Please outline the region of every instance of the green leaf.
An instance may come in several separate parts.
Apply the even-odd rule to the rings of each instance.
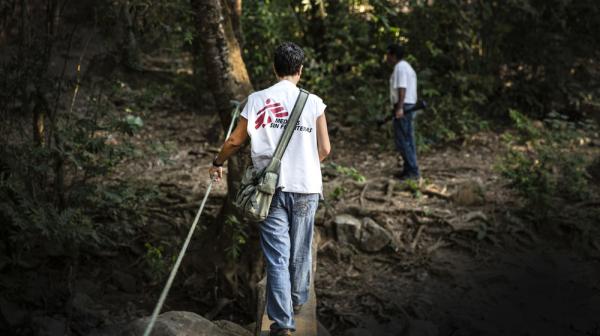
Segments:
[[[143,122],[141,118],[139,116],[135,116],[129,115],[126,118],[126,122],[131,126],[137,127],[140,128],[143,126]]]

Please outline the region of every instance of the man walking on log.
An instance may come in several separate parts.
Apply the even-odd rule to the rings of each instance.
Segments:
[[[404,55],[404,50],[402,46],[397,44],[392,44],[387,47],[386,62],[394,68],[390,80],[390,99],[393,109],[394,118],[393,116],[394,139],[396,148],[403,160],[403,169],[398,176],[401,180],[412,179],[418,180],[420,175],[417,162],[416,149],[413,125],[414,112],[404,112],[413,106],[417,101],[417,76],[410,64],[403,59]]]
[[[290,335],[295,329],[294,315],[308,299],[312,264],[311,249],[315,214],[322,191],[322,180],[320,163],[331,151],[324,111],[326,106],[318,96],[310,94],[292,136],[281,162],[281,166],[277,189],[272,201],[267,219],[260,223],[260,238],[267,265],[267,294],[266,307],[268,316],[272,322],[270,336]],[[274,68],[278,82],[269,88],[251,94],[242,112],[238,125],[214,160],[208,174],[218,180],[222,179],[222,164],[250,138],[252,162],[260,170],[270,162],[299,93],[298,82],[302,74],[304,51],[294,43],[284,42],[276,48],[274,55]]]

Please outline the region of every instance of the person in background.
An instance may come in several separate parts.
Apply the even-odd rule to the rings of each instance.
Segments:
[[[387,47],[386,60],[387,64],[394,68],[389,81],[390,93],[390,101],[392,105],[393,113],[393,124],[395,145],[403,160],[403,170],[396,175],[402,180],[411,179],[419,180],[420,176],[417,160],[415,140],[413,124],[414,112],[404,112],[417,102],[417,77],[415,71],[411,66],[404,58],[404,48],[398,44],[392,44]]]

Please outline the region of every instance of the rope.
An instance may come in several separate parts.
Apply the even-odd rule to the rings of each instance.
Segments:
[[[152,330],[168,294],[170,290],[183,258],[186,252],[196,227],[205,205],[213,185],[213,179],[211,178],[206,191],[202,202],[188,233],[187,237],[183,245],[163,290],[155,307],[149,323],[146,328],[143,336],[149,336]],[[245,101],[240,102],[232,99],[231,103],[235,105],[232,115],[232,119],[225,139],[229,138],[238,116],[240,107]]]

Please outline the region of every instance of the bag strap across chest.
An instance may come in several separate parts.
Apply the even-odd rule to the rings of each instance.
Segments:
[[[282,157],[290,141],[294,131],[297,123],[301,115],[309,95],[308,90],[300,89],[298,96],[287,123],[284,131],[280,139],[270,163],[269,164],[264,172],[279,172]]]

